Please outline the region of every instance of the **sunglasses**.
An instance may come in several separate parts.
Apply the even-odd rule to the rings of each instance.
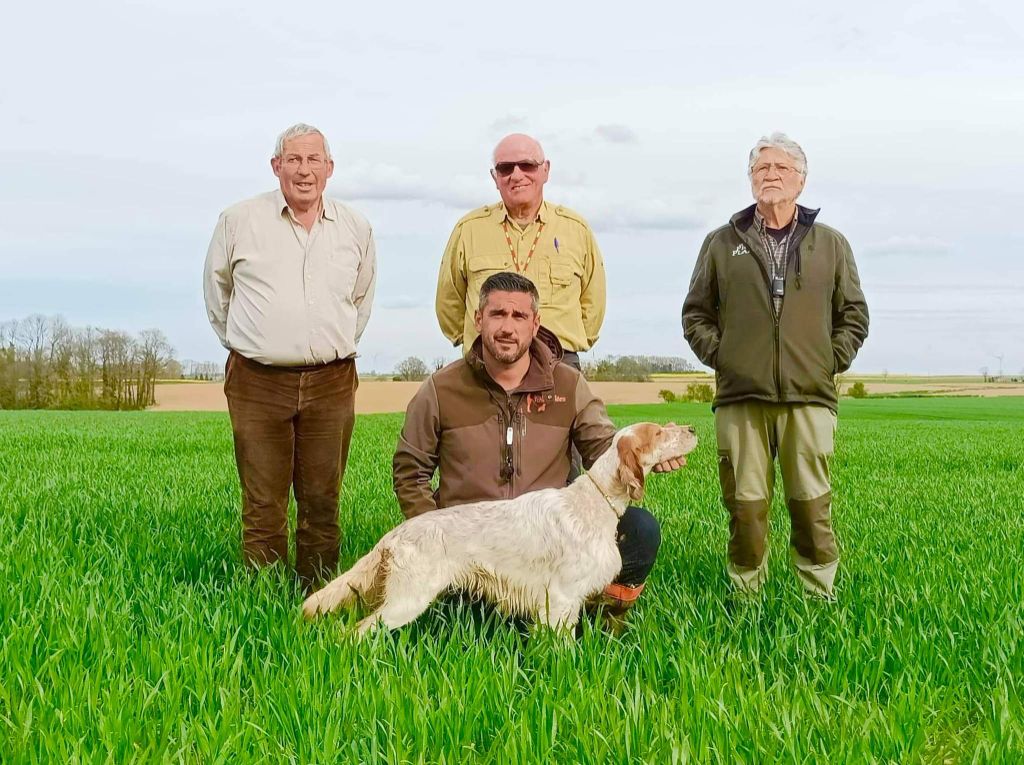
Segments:
[[[495,165],[494,169],[497,175],[504,177],[510,176],[518,166],[521,172],[529,174],[537,171],[543,164],[533,161],[519,161],[517,162],[500,162]]]

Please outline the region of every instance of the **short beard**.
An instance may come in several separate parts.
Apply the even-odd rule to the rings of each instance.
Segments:
[[[503,364],[512,364],[520,360],[529,351],[529,342],[518,346],[513,350],[506,351],[503,347],[499,346],[493,338],[484,338],[484,345],[492,357]]]
[[[757,198],[758,204],[769,205],[774,205],[783,204],[787,202],[795,202],[795,199],[788,199],[786,195],[785,191],[772,189],[762,193]]]

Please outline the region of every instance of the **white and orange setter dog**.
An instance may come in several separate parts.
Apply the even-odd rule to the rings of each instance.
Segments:
[[[565,488],[540,490],[513,499],[481,502],[440,509],[407,520],[389,532],[349,570],[304,601],[303,612],[308,619],[363,600],[374,610],[357,624],[359,636],[381,626],[391,629],[403,626],[422,614],[441,592],[460,588],[485,598],[510,615],[517,614],[555,628],[575,626],[586,598],[602,591],[620,571],[621,561],[616,542],[616,526],[628,503],[641,499],[646,474],[659,462],[685,457],[698,443],[692,427],[641,423],[620,430],[607,452],[598,459],[589,472]]]

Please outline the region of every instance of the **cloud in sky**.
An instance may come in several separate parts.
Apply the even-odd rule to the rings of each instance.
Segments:
[[[529,120],[523,116],[512,114],[507,114],[494,120],[488,127],[488,132],[497,139],[514,132],[525,132],[529,125]]]
[[[0,220],[0,320],[38,312],[66,314],[69,323],[135,330],[159,325],[184,357],[215,360],[223,352],[204,320],[199,275],[217,214],[232,203],[276,186],[267,164],[276,133],[300,119],[326,130],[339,165],[327,190],[368,215],[378,239],[377,305],[360,350],[379,369],[388,358],[452,353],[435,324],[433,297],[441,251],[461,214],[499,198],[487,171],[493,144],[508,132],[527,132],[540,138],[553,165],[546,198],[582,213],[596,230],[609,274],[608,318],[595,354],[647,353],[689,354],[679,328],[680,304],[703,236],[750,202],[744,158],[758,136],[781,128],[801,142],[813,166],[804,200],[852,242],[874,322],[856,370],[975,371],[977,349],[992,347],[1024,367],[1018,285],[1024,285],[1024,234],[1014,224],[1024,206],[1019,127],[1024,121],[1024,57],[1020,56],[1021,4],[865,1],[857,6],[787,6],[740,25],[730,4],[657,3],[648,13],[623,14],[522,0],[521,17],[543,19],[543,33],[508,36],[507,8],[476,5],[462,13],[438,14],[434,6],[326,5],[310,17],[278,3],[254,0],[227,11],[202,2],[113,3],[63,5],[58,26],[46,4],[18,3],[4,15],[11,29],[47,29],[47,35],[11,35],[0,49],[0,64],[17,73],[0,87],[5,119],[0,124]],[[801,41],[766,72],[762,56],[766,39]],[[679,29],[700,29],[680,46]],[[921,317],[932,304],[949,307]]]
[[[619,230],[636,231],[644,230],[663,231],[684,231],[701,229],[707,225],[707,215],[698,211],[693,203],[682,199],[662,199],[651,198],[636,200],[625,200],[619,203],[604,201],[596,204],[591,214],[593,227],[599,231]]]
[[[357,163],[336,170],[330,191],[343,198],[357,201],[414,202],[443,206],[452,210],[465,212],[485,204],[498,201],[496,192],[488,181],[466,175],[448,177],[443,184],[432,183],[424,177],[392,165]],[[630,229],[683,230],[697,228],[705,224],[706,216],[696,211],[694,202],[680,198],[662,199],[653,197],[613,199],[609,190],[563,185],[560,198],[548,196],[553,203],[563,203],[584,214],[596,230]]]
[[[951,255],[953,251],[953,244],[937,237],[903,234],[905,235],[893,235],[882,240],[865,245],[863,249],[865,254],[881,256],[885,255],[930,257]]]
[[[402,295],[388,296],[378,302],[379,306],[384,309],[393,310],[400,310],[420,308],[424,306],[427,302],[424,296],[418,297],[404,294]]]
[[[445,177],[443,183],[433,183],[418,174],[407,171],[397,166],[381,163],[357,162],[336,170],[330,191],[344,199],[403,202],[412,201],[469,209],[480,205],[480,181],[463,176]]]
[[[596,126],[594,133],[600,138],[610,143],[617,144],[635,144],[639,141],[636,133],[628,126],[620,124],[604,124]]]

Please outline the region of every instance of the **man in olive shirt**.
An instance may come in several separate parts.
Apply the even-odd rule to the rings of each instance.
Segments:
[[[829,460],[832,454],[838,402],[832,376],[848,369],[868,333],[868,312],[850,245],[839,232],[816,221],[818,211],[796,205],[806,179],[807,165],[803,149],[782,133],[760,139],[749,155],[748,174],[756,204],[733,215],[728,224],[708,234],[697,260],[682,313],[684,336],[699,359],[716,371],[715,419],[723,500],[730,514],[729,576],[742,592],[758,592],[767,574],[768,513],[774,488],[774,458],[778,455],[792,527],[792,558],[803,587],[810,594],[832,600],[839,555],[832,529]]]
[[[221,214],[209,248],[204,271],[204,291],[209,320],[221,343],[230,350],[224,384],[234,435],[236,461],[243,492],[243,557],[255,566],[288,560],[287,506],[290,488],[293,484],[298,510],[296,570],[305,584],[334,573],[339,550],[338,499],[354,422],[354,399],[358,381],[354,362],[357,344],[369,318],[376,275],[375,249],[371,227],[363,216],[323,193],[334,166],[326,140],[318,129],[300,123],[280,134],[271,166],[281,188],[234,205]]]
[[[543,201],[543,188],[548,179],[550,166],[539,143],[528,135],[514,134],[505,137],[494,150],[491,176],[503,201],[472,210],[457,223],[442,258],[436,294],[436,313],[443,334],[456,345],[462,345],[464,354],[469,353],[477,334],[473,321],[481,286],[488,276],[501,272],[516,272],[529,278],[538,288],[546,328],[554,333],[565,351],[565,362],[580,369],[578,354],[590,349],[597,340],[605,314],[606,285],[603,261],[594,236],[585,220],[570,209]]]

